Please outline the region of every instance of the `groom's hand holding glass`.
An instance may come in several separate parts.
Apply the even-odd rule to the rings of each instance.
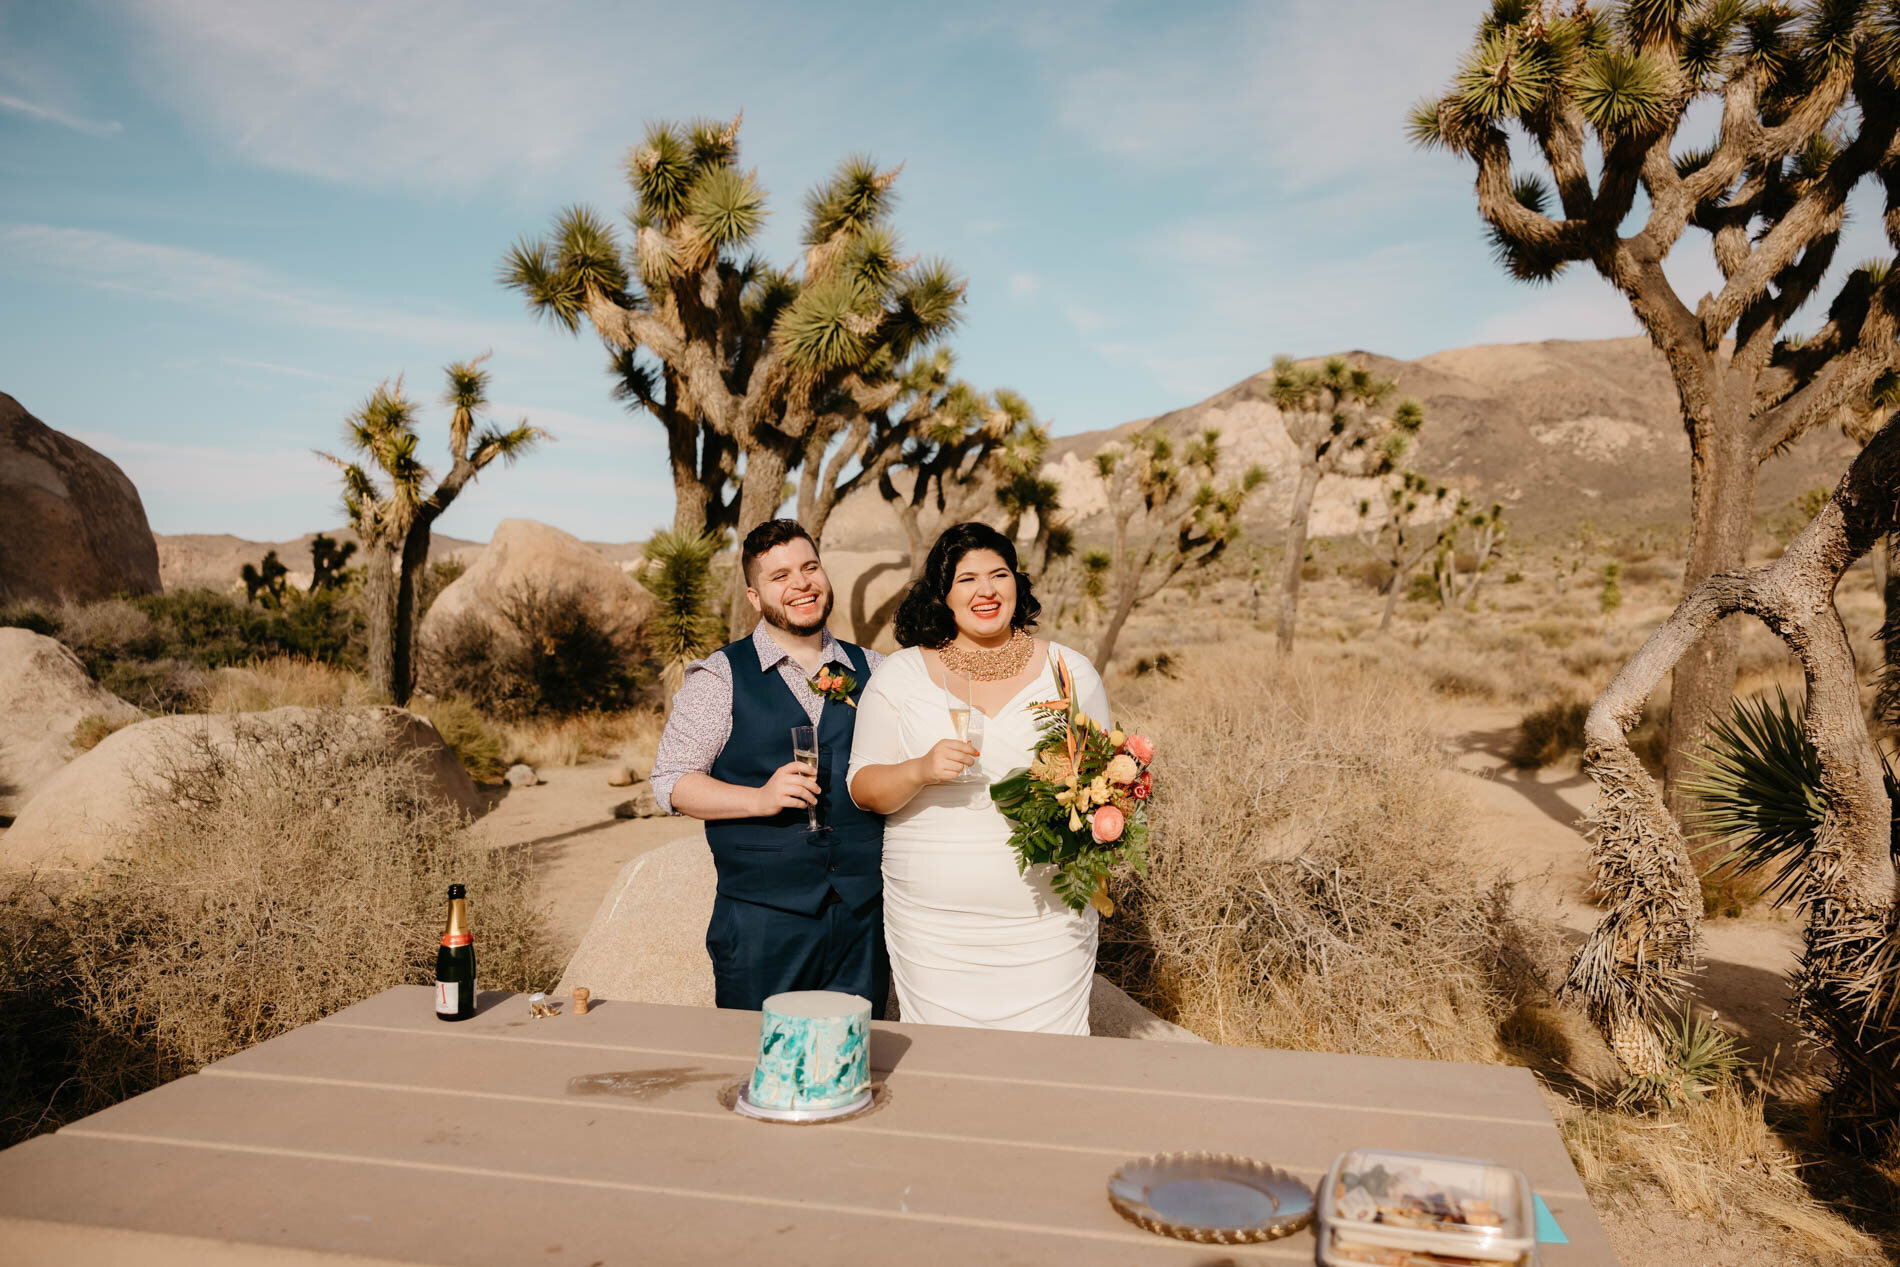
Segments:
[[[759,817],[770,817],[786,809],[809,809],[817,804],[819,797],[819,783],[813,768],[795,759],[775,770],[766,783],[754,791],[753,815]]]

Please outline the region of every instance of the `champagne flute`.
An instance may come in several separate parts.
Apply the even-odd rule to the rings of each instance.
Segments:
[[[819,767],[819,749],[816,726],[806,725],[791,728],[794,761],[807,767],[816,779]],[[807,806],[808,829],[815,832],[820,828],[816,804]]]
[[[969,676],[946,669],[945,676],[946,703],[955,737],[980,749],[983,732],[984,715],[973,705],[973,685]],[[958,774],[952,782],[965,784],[984,781],[980,771],[974,764]]]

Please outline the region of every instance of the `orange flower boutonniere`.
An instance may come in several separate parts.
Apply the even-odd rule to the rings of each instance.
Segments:
[[[855,679],[843,670],[826,665],[808,683],[814,692],[829,701],[844,703],[856,709],[857,705],[852,693],[857,685]]]

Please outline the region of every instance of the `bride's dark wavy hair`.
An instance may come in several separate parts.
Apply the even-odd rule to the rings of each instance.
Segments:
[[[1010,622],[1013,629],[1034,629],[1042,609],[1034,595],[1029,576],[1020,569],[1016,550],[1010,539],[995,528],[973,520],[953,525],[939,536],[927,556],[923,573],[908,589],[895,616],[895,638],[901,647],[921,646],[935,649],[945,646],[956,636],[956,625],[946,600],[963,557],[976,550],[990,550],[999,555],[1016,576],[1016,604]]]

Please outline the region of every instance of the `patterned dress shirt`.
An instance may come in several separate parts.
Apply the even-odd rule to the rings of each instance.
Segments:
[[[732,665],[722,649],[688,667],[660,742],[649,781],[657,802],[667,813],[677,813],[670,800],[678,780],[689,773],[708,773],[729,737],[732,723]],[[810,687],[810,675],[772,636],[769,625],[761,622],[751,636],[763,672],[777,671],[816,727],[826,700]],[[827,630],[823,639],[821,664],[837,666],[854,673],[839,641]],[[865,647],[864,653],[869,668],[874,671],[885,657]],[[786,761],[792,759],[788,739]]]

